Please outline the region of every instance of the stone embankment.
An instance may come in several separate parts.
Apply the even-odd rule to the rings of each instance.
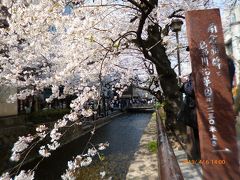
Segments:
[[[35,132],[35,128],[39,125],[27,122],[23,119],[20,119],[22,121],[16,122],[20,118],[13,117],[9,117],[7,118],[2,118],[0,119],[0,123],[2,126],[0,128],[0,163],[0,173],[7,169],[12,167],[14,164],[9,161],[9,159],[11,155],[11,150],[13,146],[13,144],[17,141],[19,136],[26,136],[27,134],[31,134]],[[71,130],[66,131],[65,135],[62,137],[61,142],[61,146],[65,145],[89,132],[92,130],[92,129],[94,125],[96,129],[101,127],[110,122],[113,117],[118,116],[123,113],[118,111],[117,112],[113,112],[113,113],[106,117],[100,118],[91,122],[86,124],[87,125],[81,126],[76,125],[72,127],[71,126]],[[25,160],[25,162],[28,162],[38,157],[38,156],[37,152]],[[53,127],[54,123],[55,122],[51,122],[47,123],[43,123],[48,127]]]

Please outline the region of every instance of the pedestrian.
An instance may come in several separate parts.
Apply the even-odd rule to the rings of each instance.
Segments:
[[[233,86],[235,71],[235,66],[234,61],[232,56],[227,56],[228,68],[229,71],[230,85],[232,91]]]
[[[112,101],[110,104],[110,109],[112,113],[114,108],[114,103]]]
[[[184,124],[193,128],[193,129],[197,129],[197,124],[196,111],[195,107],[196,105],[195,100],[195,96],[193,86],[192,74],[191,73],[188,77],[188,80],[183,83],[180,89],[180,92],[185,94],[185,97],[182,103],[180,111],[178,115],[178,120],[184,122]]]
[[[235,70],[235,66],[234,62],[233,58],[234,60],[233,56],[227,56],[228,69],[229,73],[230,85],[230,90],[232,94],[232,105],[233,109],[235,109],[236,116],[238,114],[235,108],[237,106],[233,105],[235,104],[234,90],[233,92],[234,88],[236,90],[234,87],[234,82]]]
[[[179,114],[178,112],[177,120],[183,122],[187,127],[188,125],[193,133],[189,136],[192,136],[192,143],[194,147],[190,151],[193,153],[191,158],[196,159],[200,159],[200,149],[199,136],[197,120],[196,109],[195,95],[193,85],[193,80],[192,75],[191,73],[188,77],[188,80],[183,83],[180,89],[180,92],[185,94],[185,97],[182,103],[181,108]]]

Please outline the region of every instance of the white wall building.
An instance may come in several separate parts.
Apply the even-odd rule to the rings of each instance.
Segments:
[[[230,25],[228,29],[224,32],[224,36],[226,49],[227,54],[233,56],[235,60],[236,74],[236,83],[239,84],[240,80],[240,76],[239,72],[240,64],[240,6],[236,6],[235,8],[231,9],[231,11],[230,12],[226,12],[230,14]]]
[[[13,103],[8,103],[6,102],[9,96],[9,95],[17,93],[17,88],[4,86],[0,86],[0,117],[16,115],[18,114],[18,109],[17,102]]]

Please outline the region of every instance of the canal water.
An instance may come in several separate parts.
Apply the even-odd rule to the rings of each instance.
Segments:
[[[127,172],[129,166],[134,154],[138,147],[139,142],[142,135],[143,131],[147,125],[151,117],[151,113],[129,113],[116,117],[115,117],[113,121],[97,130],[91,141],[93,144],[97,144],[108,141],[110,145],[106,150],[102,151],[104,158],[102,162],[96,157],[91,165],[87,167],[81,168],[78,172],[78,180],[95,180],[100,179],[100,172],[105,171],[106,173],[105,178],[112,178],[112,180],[121,180],[125,179]],[[64,146],[56,151],[48,158],[42,161],[39,166],[34,177],[39,180],[57,180],[62,178],[60,177],[64,172],[67,167],[67,162],[77,155],[82,153],[84,147],[89,138],[90,134],[86,134],[88,135],[83,136]],[[23,167],[25,169],[31,168],[37,162],[34,162]]]

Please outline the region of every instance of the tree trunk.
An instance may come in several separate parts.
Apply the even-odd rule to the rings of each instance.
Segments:
[[[148,55],[151,57],[145,56],[145,57],[150,60],[155,64],[157,71],[161,87],[163,91],[165,106],[164,104],[164,109],[166,113],[166,127],[171,128],[174,123],[176,119],[177,112],[179,111],[180,103],[180,93],[177,78],[175,71],[171,68],[171,64],[168,58],[166,53],[166,49],[162,43],[161,33],[157,24],[154,25],[149,25],[148,30],[148,39],[144,41],[144,46],[150,48],[151,55]]]

